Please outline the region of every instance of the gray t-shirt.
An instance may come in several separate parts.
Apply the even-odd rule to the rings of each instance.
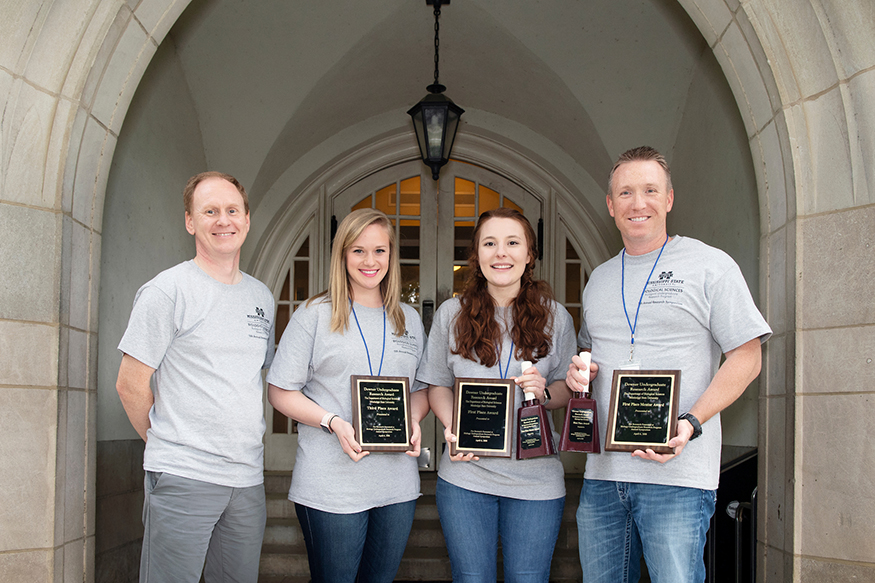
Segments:
[[[383,348],[384,313],[382,308],[369,308],[354,303],[355,314],[362,332],[351,313],[346,333],[330,332],[331,306],[328,299],[320,299],[297,309],[284,332],[267,379],[269,383],[286,390],[300,390],[311,400],[347,421],[352,422],[352,404],[350,380],[351,375],[372,375],[406,377],[411,380],[411,392],[425,387],[412,381],[425,346],[425,334],[419,314],[410,306],[402,305],[407,329],[401,337],[394,334],[391,320],[385,320],[385,348]],[[324,432],[321,428],[298,424],[298,443],[289,500],[321,511],[344,514],[360,512],[373,508],[417,499],[421,492],[417,461],[404,453],[372,453],[355,463],[343,451],[335,435]]]
[[[739,268],[729,255],[694,239],[676,236],[666,245],[654,269],[659,250],[640,256],[625,255],[625,313],[621,296],[622,258],[618,255],[595,269],[583,293],[583,325],[579,337],[579,345],[592,349],[592,360],[600,366],[592,394],[598,403],[601,437],[604,445],[613,372],[629,361],[631,335],[627,317],[634,324],[640,298],[649,274],[653,270],[637,315],[634,358],[642,369],[681,369],[679,412],[687,412],[706,390],[719,367],[721,355],[757,337],[764,343],[772,332],[756,307]],[[660,484],[715,490],[718,485],[722,434],[719,413],[705,423],[701,437],[688,443],[679,456],[662,465],[631,457],[629,453],[609,452],[588,456],[584,477],[591,479]]]
[[[153,391],[155,402],[149,414],[150,421],[144,458],[144,469],[231,487],[249,487],[263,483],[263,443],[264,423],[262,369],[269,367],[274,351],[274,298],[265,285],[244,273],[241,282],[234,285],[222,284],[206,274],[191,260],[163,272],[141,287],[137,293],[127,329],[119,345],[119,350],[155,369]]]
[[[558,455],[516,460],[516,428],[514,425],[512,458],[494,458],[482,457],[477,462],[455,462],[450,460],[448,446],[443,453],[438,476],[452,484],[476,492],[524,500],[549,500],[565,497],[564,470]],[[443,303],[435,314],[426,353],[416,378],[426,384],[453,388],[456,377],[501,378],[499,367],[503,372],[510,358],[509,370],[505,377],[515,377],[521,374],[521,362],[511,355],[511,340],[506,327],[502,340],[500,363],[490,368],[451,352],[456,343],[454,333],[455,319],[461,307],[459,299],[453,298]],[[552,302],[553,322],[551,352],[545,357],[534,365],[549,384],[565,377],[568,365],[576,350],[573,322],[565,307]],[[496,308],[496,317],[499,322],[511,323],[511,308]],[[522,391],[516,386],[514,410],[514,424],[522,399]],[[555,444],[559,444],[559,437],[554,430]],[[552,416],[548,415],[552,430]]]

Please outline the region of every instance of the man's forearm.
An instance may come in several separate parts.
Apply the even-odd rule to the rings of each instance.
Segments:
[[[758,375],[761,369],[761,344],[759,338],[754,338],[748,342],[726,353],[726,359],[718,370],[707,389],[689,411],[703,424],[712,417],[726,408],[741,396],[747,387]]]
[[[149,413],[154,403],[154,398],[150,385],[150,380],[154,370],[125,353],[122,360],[116,387],[125,410],[132,425],[143,440],[147,441],[147,431],[150,427]]]

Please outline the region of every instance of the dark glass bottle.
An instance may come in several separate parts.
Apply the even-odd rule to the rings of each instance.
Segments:
[[[565,421],[560,442],[560,451],[573,452],[600,453],[600,442],[596,401],[590,398],[590,392],[583,392],[573,391],[574,396],[568,402]],[[581,352],[580,357],[587,367],[580,372],[588,378],[591,359],[591,352]]]
[[[524,391],[524,400],[518,412],[517,443],[517,460],[556,454],[556,450],[550,425],[545,407],[538,401],[533,393]],[[532,367],[532,362],[524,361],[521,365],[521,373]]]

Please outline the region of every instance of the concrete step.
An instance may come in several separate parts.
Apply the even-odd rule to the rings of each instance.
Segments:
[[[285,546],[305,553],[305,543],[299,523],[296,518],[269,518],[266,525],[263,545],[274,545]]]
[[[445,550],[446,545],[439,520],[419,520],[415,519],[408,540],[407,549],[424,548],[433,548]]]
[[[309,580],[309,569],[306,550],[284,545],[269,545],[265,544],[262,548],[259,570],[259,576],[305,577]]]
[[[417,501],[415,513],[415,519],[426,520],[439,520],[435,497],[433,493],[430,495],[422,495]]]
[[[266,471],[264,474],[264,484],[266,494],[282,494],[287,495],[291,482],[291,472]]]
[[[259,575],[258,583],[310,583],[310,576],[302,577],[298,577],[279,575]]]
[[[395,580],[414,581],[452,581],[452,575],[449,558],[446,552],[445,546],[441,548],[417,548],[408,546],[405,552]]]
[[[287,493],[274,493],[266,494],[267,515],[268,519],[274,518],[279,519],[287,519],[296,517],[294,503],[288,500]]]

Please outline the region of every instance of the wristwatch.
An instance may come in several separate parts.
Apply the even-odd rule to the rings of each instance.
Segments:
[[[322,430],[329,434],[333,433],[330,425],[334,418],[339,416],[332,413],[326,413],[323,417],[320,423]]]
[[[702,429],[701,425],[699,421],[695,416],[688,412],[679,415],[678,419],[685,419],[692,425],[693,429],[693,433],[689,440],[691,441],[699,437],[702,433]]]
[[[551,400],[551,396],[548,389],[545,386],[544,393],[545,397],[544,401],[540,404],[545,407],[550,401]]]

